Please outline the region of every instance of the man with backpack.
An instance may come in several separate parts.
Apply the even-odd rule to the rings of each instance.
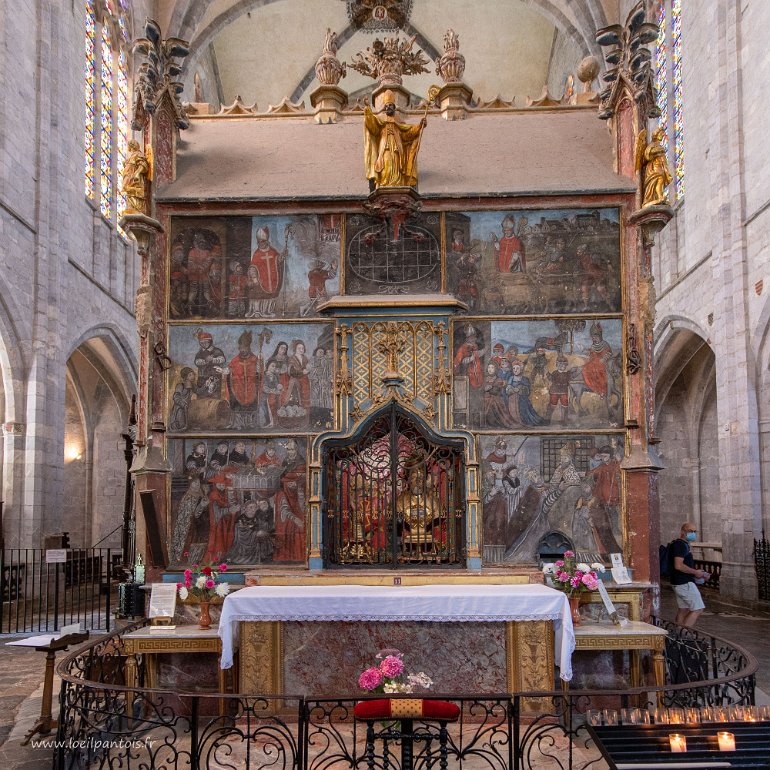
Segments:
[[[711,576],[708,572],[694,568],[694,561],[689,544],[697,539],[697,526],[691,522],[686,522],[682,525],[679,537],[671,542],[668,547],[668,574],[677,601],[678,611],[675,619],[677,624],[687,627],[693,627],[705,606],[699,590],[696,584],[701,584]]]

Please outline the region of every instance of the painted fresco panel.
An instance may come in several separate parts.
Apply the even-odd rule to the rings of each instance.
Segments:
[[[169,560],[172,565],[225,560],[230,565],[249,565],[304,562],[306,557],[305,517],[307,496],[306,481],[306,439],[290,437],[262,438],[218,438],[171,439],[168,443],[169,460],[172,466],[171,491],[171,524],[169,546]]]
[[[623,438],[619,435],[561,435],[557,436],[496,434],[478,436],[482,473],[484,560],[488,563],[532,563],[555,546],[567,546],[581,554],[605,555],[622,550],[620,461],[623,457]]]
[[[172,433],[284,433],[318,431],[333,427],[333,326],[329,323],[263,323],[239,324],[173,325],[169,331],[168,409],[167,428]]]
[[[478,314],[545,314],[579,312],[615,312],[621,309],[620,240],[619,214],[617,209],[574,209],[576,210],[490,211],[446,214],[446,257],[448,290],[469,305],[470,312]]]
[[[440,215],[436,213],[425,213],[412,216],[403,221],[395,216],[387,220],[361,215],[348,215],[346,222],[345,269],[345,294],[403,294],[441,291]]]
[[[467,319],[453,324],[454,426],[484,430],[522,430],[527,432],[572,429],[608,429],[620,426],[623,420],[622,323],[620,319],[575,319],[507,321]]]
[[[339,292],[338,272],[340,249],[340,215],[293,215],[289,216],[229,217],[176,217],[172,219],[169,290],[169,318],[174,319],[202,318],[222,319],[308,317],[317,315],[317,305],[330,295]]]

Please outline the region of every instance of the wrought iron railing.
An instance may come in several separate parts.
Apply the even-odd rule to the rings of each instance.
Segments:
[[[113,591],[116,585],[116,568],[121,560],[120,552],[108,548],[66,549],[64,562],[51,561],[47,549],[18,548],[0,550],[0,590],[2,597],[0,608],[0,633],[48,632],[57,631],[64,625],[79,622],[90,630],[110,630],[114,605]]]
[[[708,572],[710,576],[707,581],[702,586],[719,592],[722,567],[722,562],[698,558],[694,558],[694,568]]]
[[[288,695],[202,694],[145,688],[145,661],[139,660],[139,686],[125,687],[122,636],[115,634],[101,638],[64,658],[57,669],[62,679],[59,722],[53,769],[119,767],[123,770],[197,770],[223,768],[286,770],[329,770],[336,767],[403,770],[398,742],[393,739],[400,726],[392,723],[375,724],[375,753],[366,755],[365,725],[353,718],[353,707],[362,697],[318,698]],[[447,766],[487,770],[517,770],[538,767],[579,770],[601,766],[601,756],[586,730],[586,711],[611,705],[616,708],[697,705],[753,704],[756,659],[736,645],[658,619],[657,624],[670,630],[667,663],[669,677],[683,680],[659,690],[647,687],[625,690],[562,691],[484,695],[427,696],[451,700],[460,706],[460,720],[449,726],[446,753]],[[415,744],[413,758],[414,770],[430,770],[438,762],[439,723],[415,719],[415,730],[422,739]]]
[[[770,600],[770,542],[764,536],[763,531],[763,538],[754,540],[754,555],[755,569],[758,587],[758,599],[767,601]]]

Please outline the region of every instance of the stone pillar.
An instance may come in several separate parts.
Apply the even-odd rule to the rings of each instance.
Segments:
[[[757,397],[755,387],[755,364],[750,348],[749,312],[746,306],[750,291],[744,230],[745,208],[743,173],[741,168],[742,134],[735,128],[741,125],[741,8],[730,3],[719,3],[716,12],[716,50],[717,66],[714,73],[714,91],[721,105],[711,113],[710,135],[714,146],[709,156],[714,209],[710,212],[714,237],[711,265],[714,285],[719,292],[714,298],[714,351],[720,365],[716,367],[721,496],[726,508],[722,529],[723,569],[720,585],[721,595],[751,600],[758,596],[752,554],[753,538],[762,532],[760,457]]]

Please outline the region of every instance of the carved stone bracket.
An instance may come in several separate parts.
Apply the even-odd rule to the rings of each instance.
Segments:
[[[674,212],[671,206],[666,204],[649,206],[632,213],[628,219],[629,224],[639,227],[642,236],[644,248],[651,248],[654,243],[654,238],[668,223],[673,217]]]
[[[365,211],[371,215],[386,219],[400,218],[401,223],[409,216],[419,211],[421,207],[420,196],[413,187],[380,187],[369,195],[367,202],[362,205]]]

